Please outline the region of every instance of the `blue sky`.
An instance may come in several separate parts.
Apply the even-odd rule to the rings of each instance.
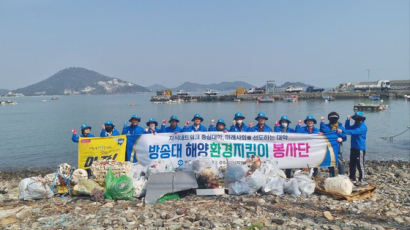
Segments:
[[[28,1],[0,0],[0,88],[12,89],[26,86],[44,79],[65,67],[76,66],[88,68],[109,76],[116,77],[146,86],[157,82],[172,88],[186,81],[209,83],[224,81],[243,80],[260,86],[267,80],[276,80],[279,84],[288,81],[301,81],[324,87],[332,87],[344,81],[367,80],[367,68],[371,69],[371,80],[384,79],[410,79],[409,55],[410,5],[408,0],[382,1],[378,0],[304,1],[300,0],[288,1],[140,1],[66,1],[34,0]]]

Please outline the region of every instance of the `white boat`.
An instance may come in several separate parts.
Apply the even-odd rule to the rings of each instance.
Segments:
[[[204,94],[208,96],[217,96],[215,95],[219,94],[219,92],[211,89],[208,89]]]
[[[286,92],[290,93],[301,92],[303,91],[303,88],[299,87],[290,86],[286,88],[285,91]]]
[[[187,92],[183,90],[178,90],[177,93],[178,96],[189,96],[189,92]]]
[[[410,95],[404,95],[405,100],[406,99],[410,99]]]

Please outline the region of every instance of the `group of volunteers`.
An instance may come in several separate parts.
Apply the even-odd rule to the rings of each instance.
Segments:
[[[127,140],[126,161],[130,161],[133,146],[140,135],[145,134],[168,133],[191,132],[205,132],[209,131],[224,132],[269,132],[292,133],[315,134],[325,134],[333,132],[337,135],[337,140],[340,148],[337,165],[339,174],[345,174],[344,163],[342,153],[342,142],[346,141],[346,135],[351,135],[351,147],[349,168],[350,168],[349,176],[353,183],[358,184],[363,184],[365,175],[365,164],[366,142],[367,127],[365,123],[366,118],[363,112],[357,112],[352,116],[348,116],[344,126],[339,121],[340,115],[336,112],[332,112],[328,114],[329,123],[325,123],[325,118],[321,117],[320,127],[315,127],[317,122],[314,116],[308,115],[303,122],[299,120],[294,129],[290,127],[291,121],[287,115],[283,115],[274,125],[273,129],[267,125],[268,118],[264,112],[258,113],[255,119],[257,122],[255,126],[252,122],[246,125],[244,121],[246,117],[240,112],[234,114],[233,122],[229,129],[223,119],[213,120],[207,129],[202,123],[204,119],[200,114],[195,114],[192,119],[192,125],[188,120],[182,128],[178,126],[179,120],[177,116],[172,115],[168,121],[169,126],[166,126],[167,121],[163,120],[161,127],[158,129],[158,123],[155,118],[150,118],[146,123],[146,128],[139,126],[141,119],[138,115],[132,115],[129,120],[129,124],[125,123],[121,134],[127,136]],[[100,133],[100,137],[114,136],[121,135],[111,120],[104,123]],[[91,132],[91,127],[84,123],[81,127],[81,133],[80,137],[95,137]],[[79,138],[75,129],[73,129],[72,141],[78,142]],[[329,167],[329,173],[332,178],[335,174],[335,167]],[[285,169],[286,177],[291,178],[291,169]],[[356,180],[356,169],[360,170],[358,180]],[[314,168],[314,176],[318,175],[318,169]],[[355,121],[351,126],[351,119]],[[135,155],[132,161],[136,162]]]

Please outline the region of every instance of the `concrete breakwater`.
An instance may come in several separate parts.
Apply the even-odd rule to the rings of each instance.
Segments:
[[[397,90],[393,91],[385,91],[373,92],[375,91],[367,92],[332,92],[334,91],[326,92],[311,92],[289,93],[258,94],[245,94],[237,95],[233,94],[221,95],[214,95],[210,96],[206,95],[187,95],[181,96],[177,95],[167,96],[152,96],[150,101],[159,103],[174,102],[176,103],[181,102],[207,102],[238,101],[255,101],[259,98],[267,97],[272,98],[278,101],[283,100],[290,97],[297,97],[298,100],[318,100],[316,99],[324,100],[324,96],[328,96],[334,99],[346,99],[367,98],[376,95],[383,99],[384,98],[404,98],[404,95],[410,95],[410,90]]]

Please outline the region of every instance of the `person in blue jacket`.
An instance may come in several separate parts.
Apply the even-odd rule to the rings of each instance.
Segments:
[[[366,143],[367,127],[365,123],[366,118],[363,112],[356,112],[352,117],[348,116],[345,125],[345,132],[347,135],[351,135],[351,143],[350,160],[349,165],[350,171],[349,176],[353,183],[360,185],[365,184],[365,163]],[[359,177],[357,183],[356,180],[356,167],[359,171]],[[355,122],[351,127],[350,123],[350,118],[352,118]]]
[[[88,125],[84,123],[84,124],[81,125],[81,137],[95,137],[91,132],[91,126]],[[72,132],[72,141],[78,143],[79,139],[79,135],[78,137],[76,129],[73,129]]]
[[[222,132],[226,133],[228,130],[226,129],[226,125],[224,119],[218,119],[217,123],[216,121],[216,126],[215,127],[215,122],[213,119],[211,123],[211,124],[208,129],[208,131],[215,131]]]
[[[232,132],[247,132],[248,130],[248,126],[242,121],[246,118],[244,116],[241,112],[237,112],[236,114],[235,112],[233,123],[232,121],[232,126],[231,126],[229,131]]]
[[[176,115],[172,115],[168,121],[170,125],[171,126],[165,127],[166,123],[166,120],[164,120],[162,125],[161,128],[160,132],[163,133],[177,133],[182,132],[182,130],[178,125],[179,121],[177,116]]]
[[[327,125],[324,121],[324,117],[321,118],[320,128],[320,132],[326,134],[334,132],[337,136],[337,142],[339,143],[339,147],[337,165],[338,171],[340,175],[344,175],[345,173],[344,161],[343,156],[343,146],[342,142],[346,141],[347,137],[344,131],[345,130],[343,126],[339,121],[339,114],[336,112],[332,112],[327,115],[329,116],[328,117],[329,122]],[[335,168],[333,167],[329,167],[329,176],[334,178],[335,174]]]
[[[295,131],[295,130],[289,127],[289,126],[291,122],[288,117],[287,115],[283,115],[274,127],[274,132],[289,133],[294,133]]]
[[[301,125],[302,123],[300,119],[297,126],[296,124],[295,132],[297,133],[310,134],[317,134],[321,131],[313,125],[317,124],[317,122],[313,115],[308,115],[304,121],[304,122],[306,126],[302,127]]]
[[[136,115],[132,115],[128,122],[132,123],[128,126],[125,122],[122,134],[127,136],[126,157],[126,161],[131,161],[134,163],[137,162],[136,158],[135,154],[132,160],[130,160],[131,156],[133,147],[136,141],[140,136],[140,135],[145,133],[144,129],[138,125],[141,120],[142,119],[140,117]]]
[[[100,133],[100,137],[118,136],[121,134],[119,132],[116,128],[115,130],[115,126],[112,121],[107,121],[102,125],[102,129]]]
[[[268,121],[268,117],[264,114],[266,113],[261,112],[259,113],[258,113],[256,118],[255,119],[255,120],[258,121],[257,125],[250,128],[249,129],[248,131],[251,132],[272,132],[272,129],[267,125],[266,124],[267,119]]]
[[[301,121],[298,122],[298,126],[297,124],[295,130],[296,133],[311,134],[316,134],[320,133],[320,130],[315,127],[314,125],[318,123],[317,122],[313,115],[308,115],[304,121],[304,122],[306,126],[302,127],[301,126]],[[314,168],[313,176],[316,177],[317,177],[318,173],[318,168]]]
[[[289,126],[291,122],[288,117],[287,115],[282,115],[284,116],[281,116],[280,120],[276,123],[274,128],[274,132],[287,133],[294,133],[295,131],[295,130],[289,127]],[[285,173],[287,178],[291,178],[291,174],[292,170],[290,169],[285,169]]]
[[[195,114],[192,120],[193,124],[189,126],[189,122],[187,120],[185,127],[183,128],[183,132],[206,132],[207,130],[207,128],[203,125],[201,124],[203,120],[203,119],[201,115],[197,113],[198,114]]]
[[[158,123],[155,118],[149,118],[148,122],[146,122],[147,128],[145,131],[146,134],[156,134],[160,132],[160,131],[157,127]]]

